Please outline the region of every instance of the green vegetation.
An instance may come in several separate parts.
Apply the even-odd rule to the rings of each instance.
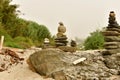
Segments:
[[[42,25],[40,25],[37,23],[32,21],[28,21],[24,19],[18,17],[18,12],[21,12],[16,10],[18,6],[19,5],[11,4],[10,5],[11,0],[0,0],[0,36],[4,35],[5,37],[5,41],[4,45],[6,46],[18,48],[28,48],[34,45],[35,46],[41,46],[43,42],[44,38],[46,38],[46,37],[50,39],[51,39],[51,35],[49,31],[46,26]]]
[[[102,49],[103,47],[104,42],[104,38],[103,35],[102,35],[100,30],[96,30],[96,31],[91,33],[90,36],[88,36],[84,43],[85,49],[85,50],[94,49]]]

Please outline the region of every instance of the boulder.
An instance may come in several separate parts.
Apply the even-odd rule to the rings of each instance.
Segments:
[[[50,76],[49,75],[51,76],[52,73],[59,71],[61,71],[64,67],[65,69],[66,64],[67,66],[66,62],[62,61],[61,58],[61,57],[65,55],[59,52],[58,51],[45,49],[46,50],[44,50],[37,52],[33,53],[35,54],[30,55],[29,59],[35,70],[37,72],[42,75],[46,76]]]

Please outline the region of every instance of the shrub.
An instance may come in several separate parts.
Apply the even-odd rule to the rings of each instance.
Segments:
[[[90,36],[88,36],[84,43],[85,50],[94,49],[99,49],[103,48],[104,42],[104,37],[101,32],[100,30],[96,30],[96,31],[90,34]]]

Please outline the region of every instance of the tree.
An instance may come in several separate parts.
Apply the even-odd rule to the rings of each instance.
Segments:
[[[85,48],[86,50],[93,49],[99,49],[103,48],[104,42],[104,37],[101,32],[100,30],[96,30],[95,32],[90,33],[90,36],[88,36],[84,43]]]
[[[16,10],[18,6],[14,4],[12,4],[14,5],[10,4],[11,0],[0,0],[0,21],[4,24],[6,25],[10,23],[12,21],[17,17]],[[7,27],[9,26],[5,26]]]

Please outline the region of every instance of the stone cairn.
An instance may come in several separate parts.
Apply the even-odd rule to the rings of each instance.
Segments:
[[[66,32],[66,28],[62,22],[59,22],[58,33],[57,34],[57,38],[55,39],[56,47],[61,46],[66,46],[68,42],[67,39],[67,37],[64,33]]]
[[[107,26],[105,31],[103,33],[105,41],[105,42],[104,46],[106,50],[106,54],[112,54],[119,53],[120,51],[120,27],[117,22],[116,19],[114,11],[111,11],[109,15],[109,21],[107,22],[109,22],[108,26]]]

